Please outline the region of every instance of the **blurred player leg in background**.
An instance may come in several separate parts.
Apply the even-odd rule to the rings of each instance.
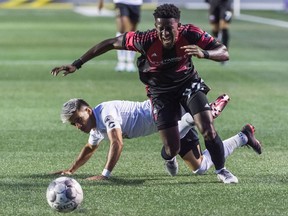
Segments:
[[[117,29],[116,36],[118,36],[126,32],[131,31],[135,31],[137,30],[137,26],[140,21],[141,9],[141,5],[143,4],[143,0],[113,0],[113,1],[115,5],[116,25]],[[136,68],[134,64],[135,54],[135,52],[131,51],[121,50],[117,50],[117,57],[118,61],[116,67],[115,66],[115,71],[120,72],[124,71],[131,72],[136,72]],[[105,0],[99,0],[99,6],[98,4],[99,12],[103,7],[103,1]]]
[[[211,26],[211,31],[212,35],[225,45],[228,49],[229,45],[230,38],[229,29],[229,25],[232,19],[232,0],[208,0],[209,6],[209,19]]]

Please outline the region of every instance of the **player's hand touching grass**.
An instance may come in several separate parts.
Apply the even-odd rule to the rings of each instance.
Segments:
[[[75,72],[77,68],[75,66],[71,65],[64,65],[62,66],[53,68],[51,72],[50,72],[53,76],[57,76],[59,73],[63,71],[63,76],[65,76],[71,73],[74,73]]]
[[[71,175],[74,173],[72,171],[68,170],[60,170],[62,171],[57,171],[50,174],[54,175]]]
[[[91,180],[89,181],[97,180],[95,181],[100,180],[108,180],[108,177],[101,175],[97,176],[92,176],[85,179],[87,180]]]

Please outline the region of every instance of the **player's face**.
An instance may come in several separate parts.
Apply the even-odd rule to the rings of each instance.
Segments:
[[[88,107],[82,107],[82,108],[74,113],[69,120],[71,124],[72,125],[73,125],[80,130],[85,133],[89,133],[91,130],[91,129],[95,128],[96,124],[94,114],[93,116],[93,111]]]
[[[155,25],[158,35],[159,39],[162,43],[163,47],[167,49],[171,49],[174,45],[178,38],[178,27],[181,25],[177,19],[173,18],[157,18],[155,21]]]

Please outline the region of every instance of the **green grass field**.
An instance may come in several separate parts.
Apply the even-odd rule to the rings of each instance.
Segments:
[[[88,163],[72,176],[81,184],[84,191],[84,200],[80,208],[70,215],[113,216],[168,216],[205,215],[209,216],[254,215],[258,216],[273,215],[287,215],[288,210],[287,137],[288,72],[287,49],[288,29],[234,20],[231,26],[231,36],[230,61],[224,67],[215,62],[195,59],[195,65],[202,77],[212,89],[208,98],[212,100],[222,93],[228,93],[232,99],[221,117],[214,122],[221,138],[227,138],[237,133],[248,121],[256,127],[256,135],[263,143],[263,154],[259,156],[251,150],[246,148],[237,149],[232,156],[227,159],[226,165],[239,179],[239,185],[224,185],[217,181],[213,168],[204,176],[194,176],[179,158],[180,171],[178,177],[170,177],[165,173],[160,153],[161,143],[157,134],[148,137],[125,141],[124,151],[110,181],[91,182],[83,179],[89,176],[102,173],[109,144],[104,142]],[[67,77],[52,77],[49,72],[55,66],[70,63],[79,57],[94,44],[115,34],[114,18],[85,17],[68,10],[0,10],[0,99],[1,103],[0,120],[1,139],[0,147],[0,215],[6,216],[25,215],[61,215],[51,210],[46,201],[46,189],[51,180],[57,177],[49,175],[50,172],[68,168],[86,142],[88,137],[70,126],[61,123],[59,116],[62,104],[70,98],[81,97],[87,100],[93,106],[103,101],[115,99],[142,100],[146,99],[144,87],[140,82],[136,73],[114,73],[116,53],[111,52],[89,62],[79,71]],[[208,31],[207,11],[182,11],[182,23],[192,22]],[[146,30],[153,27],[152,11],[143,11],[142,22],[138,29]],[[287,21],[287,13],[263,12],[263,16],[276,17]]]

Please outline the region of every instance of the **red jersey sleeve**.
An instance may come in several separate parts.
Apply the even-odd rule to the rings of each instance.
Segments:
[[[129,50],[139,52],[141,51],[137,49],[135,45],[134,41],[136,41],[137,36],[136,32],[127,32],[126,34],[125,32],[124,38],[124,42],[123,40],[124,46],[127,50]]]

